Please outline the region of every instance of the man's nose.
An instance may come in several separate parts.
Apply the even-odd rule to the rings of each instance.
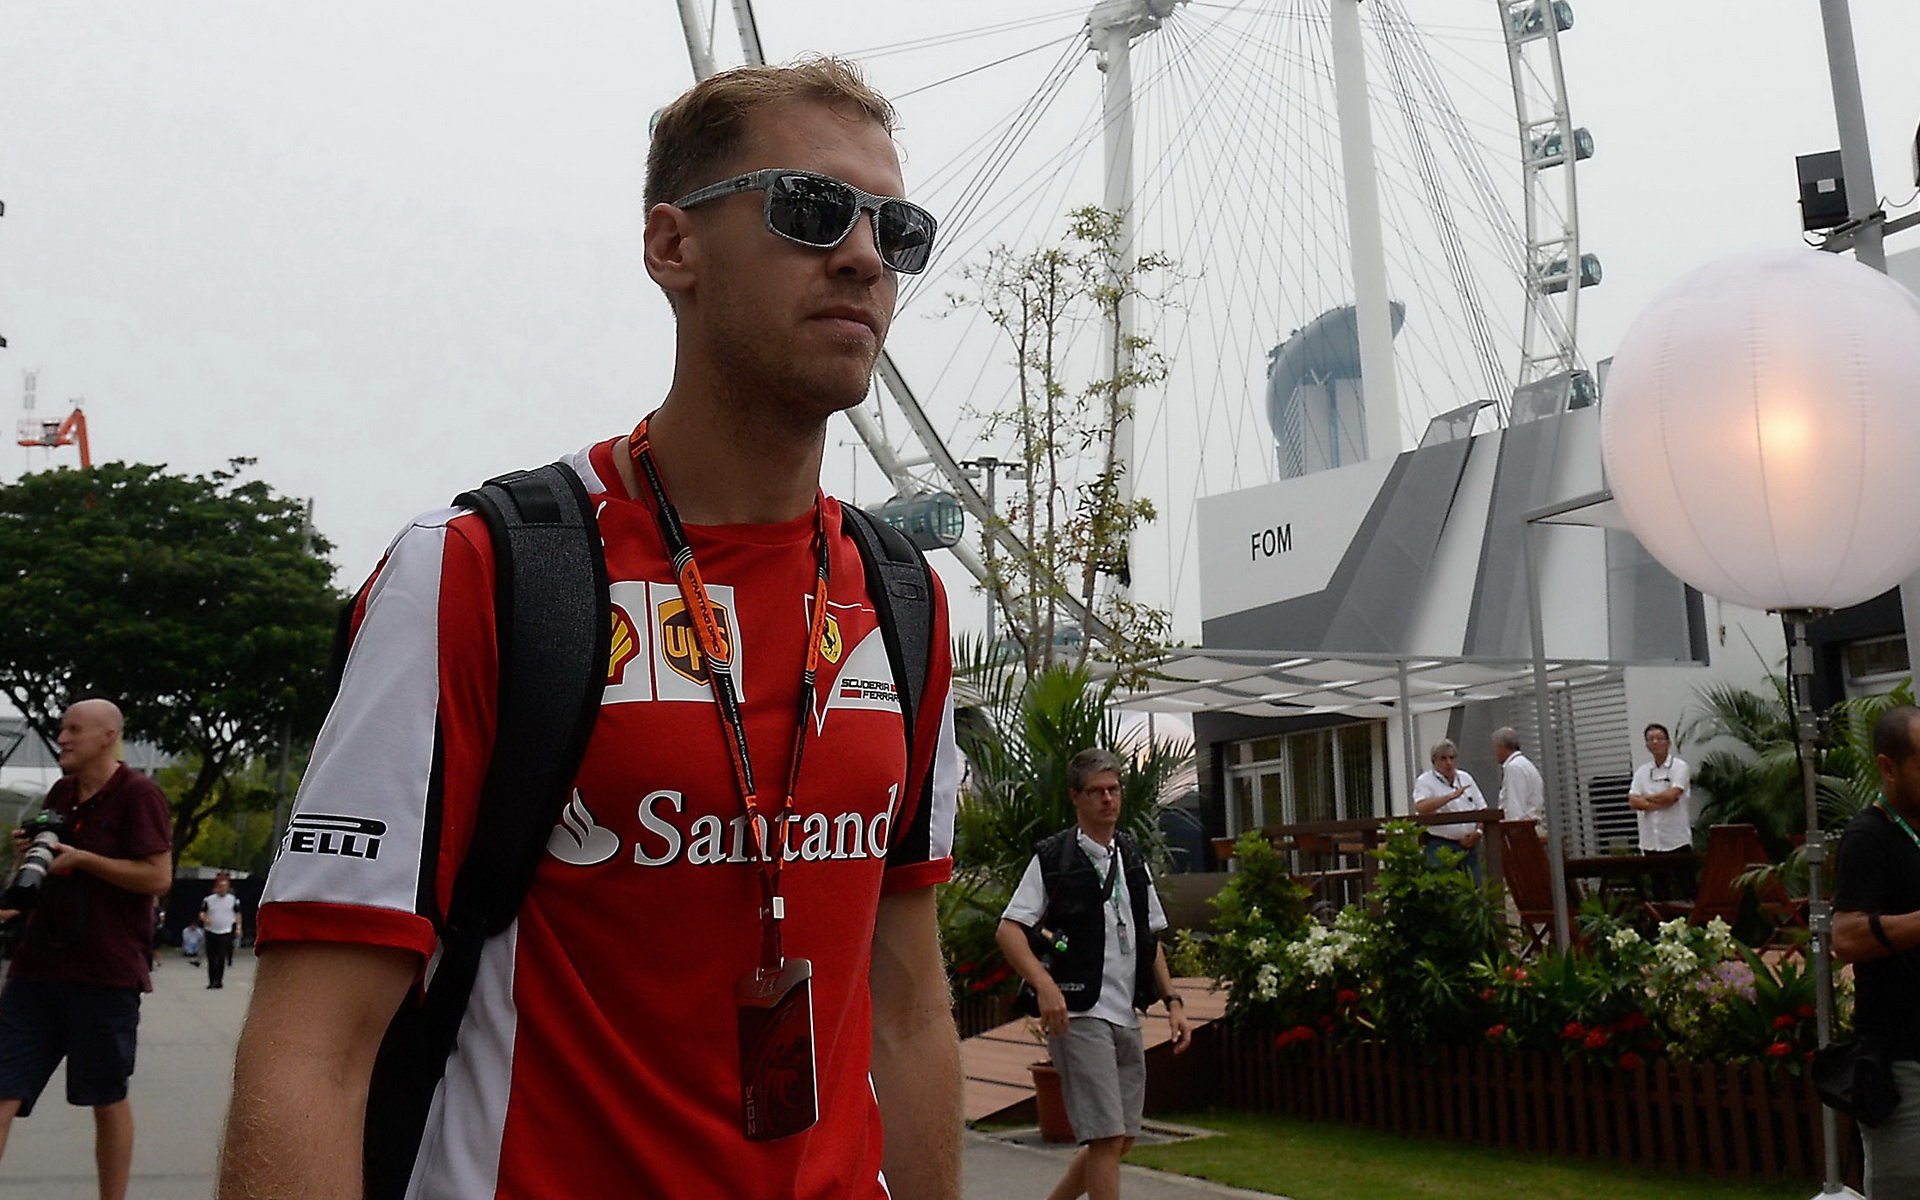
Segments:
[[[879,255],[874,212],[862,211],[857,216],[854,226],[832,253],[831,269],[837,274],[849,275],[859,278],[875,278],[885,270],[885,264]]]

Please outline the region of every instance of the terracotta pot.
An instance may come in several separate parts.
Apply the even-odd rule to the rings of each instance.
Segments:
[[[1049,1143],[1069,1144],[1077,1141],[1066,1110],[1059,1074],[1049,1061],[1029,1064],[1036,1095],[1036,1105],[1039,1129],[1043,1140]]]

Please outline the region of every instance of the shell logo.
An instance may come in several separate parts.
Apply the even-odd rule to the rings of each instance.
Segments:
[[[607,680],[608,686],[616,686],[624,682],[625,667],[638,655],[639,647],[636,627],[624,609],[614,604],[611,609],[612,626],[610,646],[610,656]]]

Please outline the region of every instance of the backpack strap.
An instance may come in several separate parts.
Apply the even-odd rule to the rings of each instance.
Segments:
[[[591,734],[606,680],[611,624],[604,556],[590,497],[576,473],[563,462],[499,477],[453,501],[481,516],[491,536],[495,573],[498,709],[494,744],[479,798],[472,842],[455,878],[450,902],[438,929],[439,953],[423,998],[402,1008],[386,1033],[375,1065],[365,1127],[367,1197],[376,1200],[404,1195],[433,1096],[442,1078],[477,974],[483,944],[512,925],[524,901]]]
[[[868,586],[898,690],[911,764],[916,737],[917,723],[929,673],[933,634],[933,588],[930,568],[924,556],[906,535],[862,508],[842,502],[843,527],[853,534],[865,568]]]

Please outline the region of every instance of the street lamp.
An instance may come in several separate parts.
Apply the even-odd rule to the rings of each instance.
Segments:
[[[1920,526],[1912,520],[1911,476],[1920,455],[1920,298],[1861,263],[1813,251],[1767,250],[1733,256],[1693,272],[1656,298],[1635,321],[1616,352],[1601,412],[1602,443],[1609,485],[1631,529],[1652,555],[1678,577],[1710,595],[1779,613],[1785,624],[1806,810],[1810,932],[1814,963],[1819,1044],[1831,1037],[1831,909],[1820,893],[1825,846],[1817,808],[1810,685],[1813,665],[1805,624],[1824,611],[1864,602],[1920,571]],[[1841,1194],[1835,1115],[1824,1107],[1825,1195]]]
[[[986,504],[994,519],[998,520],[996,489],[996,476],[1004,472],[1011,481],[1021,481],[1027,478],[1027,469],[1024,462],[1005,460],[988,455],[958,463],[969,480],[979,480],[984,473]],[[995,643],[997,611],[1000,606],[1002,587],[998,576],[994,570],[995,539],[989,530],[984,539],[986,564],[990,581],[988,589],[987,640],[990,647]]]

